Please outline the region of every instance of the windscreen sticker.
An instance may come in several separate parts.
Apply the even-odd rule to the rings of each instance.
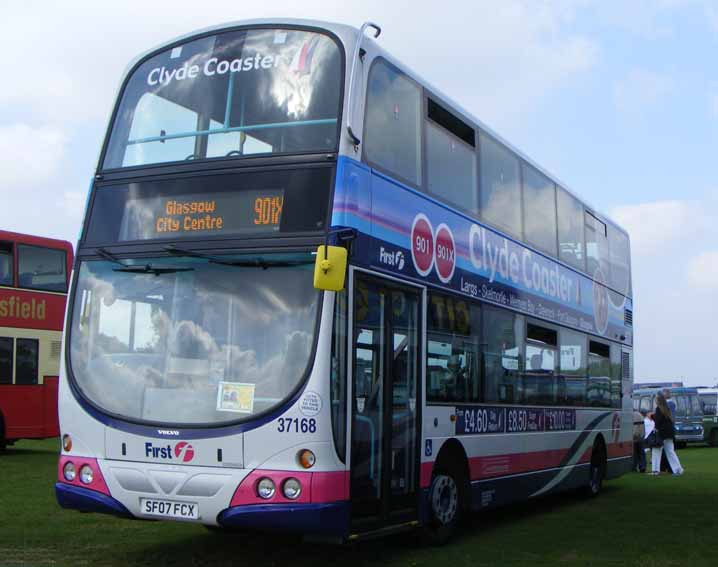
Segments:
[[[253,408],[255,391],[255,384],[228,382],[220,382],[219,385],[217,401],[217,410],[249,414],[253,412]]]
[[[320,395],[313,391],[307,391],[303,396],[300,402],[300,410],[303,415],[310,417],[316,416],[320,413],[322,406],[322,399]]]

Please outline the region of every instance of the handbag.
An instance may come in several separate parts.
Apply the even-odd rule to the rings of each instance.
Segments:
[[[663,446],[663,441],[656,428],[646,437],[645,442],[646,446],[650,448],[658,448]]]

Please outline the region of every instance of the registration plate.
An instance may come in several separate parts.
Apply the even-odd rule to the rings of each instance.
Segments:
[[[140,501],[141,512],[145,515],[160,517],[180,519],[199,519],[198,503],[188,502],[183,502],[154,499],[148,499],[142,498]]]

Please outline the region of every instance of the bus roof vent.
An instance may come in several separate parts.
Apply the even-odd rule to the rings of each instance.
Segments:
[[[59,361],[61,353],[61,341],[52,341],[50,349],[50,359],[55,360]]]
[[[626,308],[624,311],[624,322],[626,326],[631,327],[633,326],[633,313],[631,309]]]

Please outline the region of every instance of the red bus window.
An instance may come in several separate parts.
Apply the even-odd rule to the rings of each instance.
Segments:
[[[39,341],[36,339],[22,339],[18,338],[16,342],[16,377],[15,384],[38,384],[38,373]]]
[[[13,251],[12,243],[0,242],[0,286],[11,286],[14,284],[13,277],[13,256],[12,249]]]
[[[0,384],[11,384],[13,377],[13,338],[0,337]]]
[[[61,292],[67,291],[66,267],[66,254],[64,250],[60,250],[26,245],[18,245],[18,261],[19,287],[33,289]]]

